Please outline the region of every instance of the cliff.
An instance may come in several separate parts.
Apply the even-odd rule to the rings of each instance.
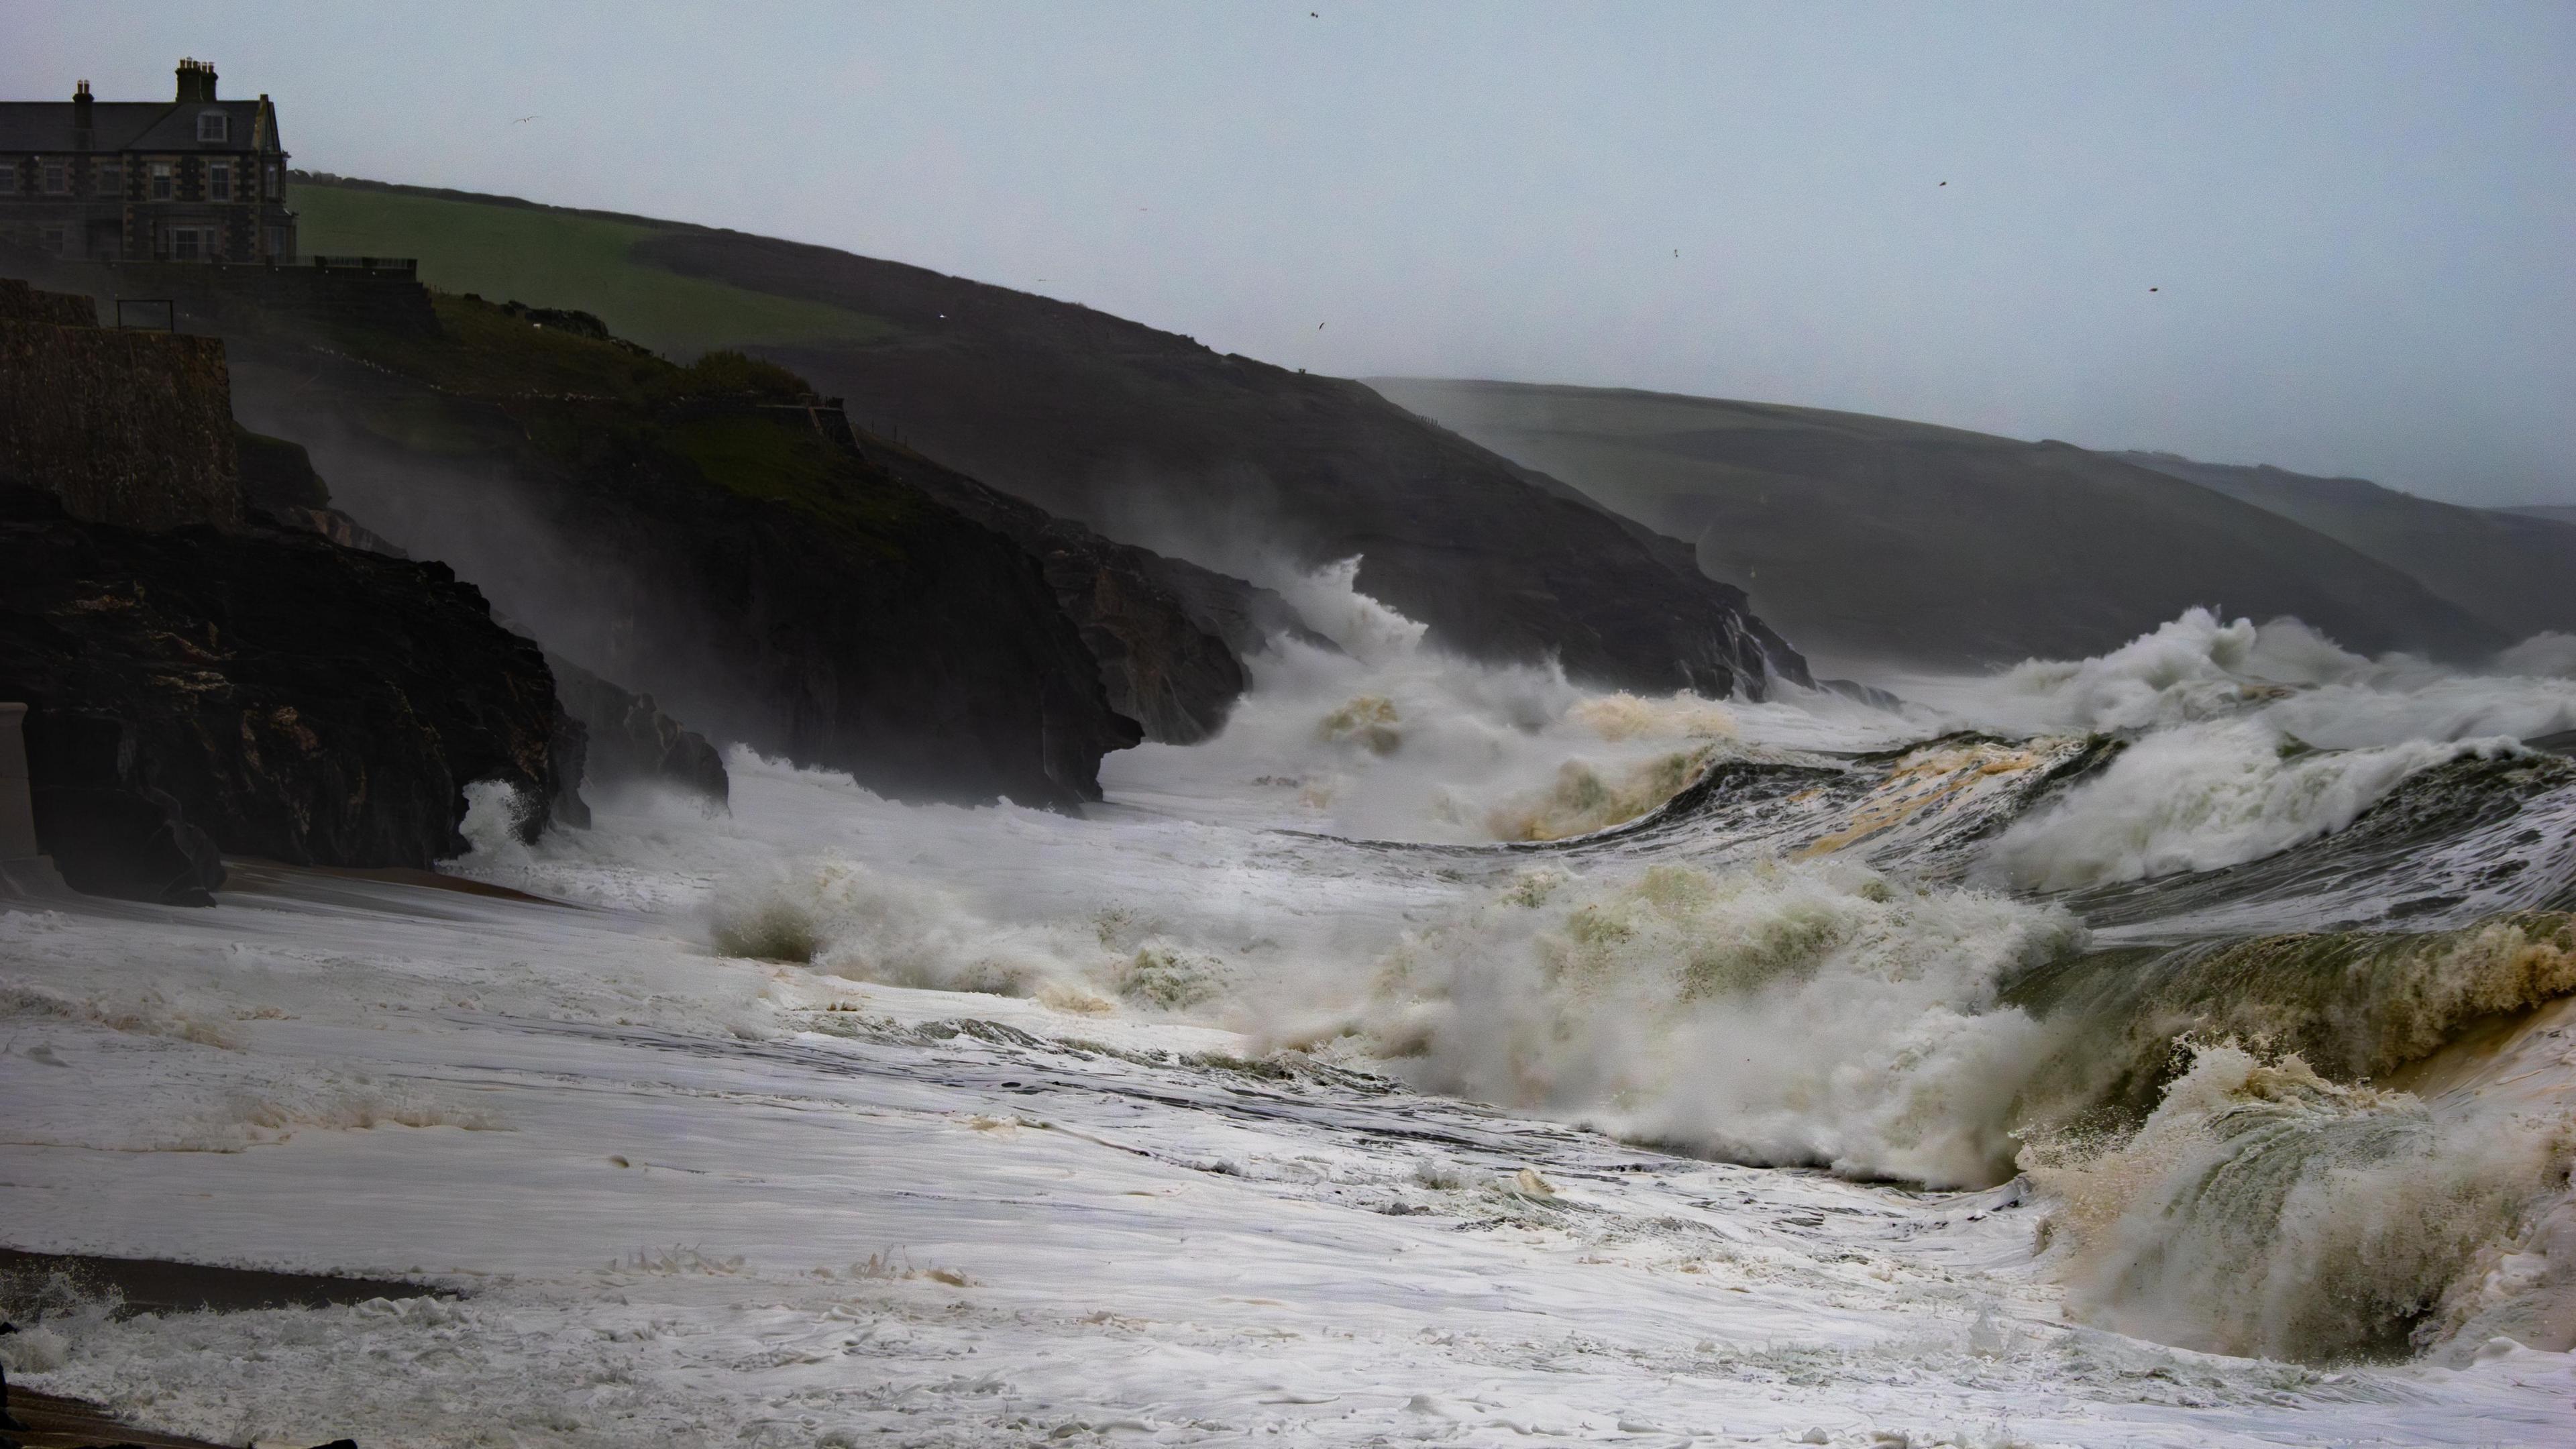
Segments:
[[[802,382],[772,367],[720,355],[685,369],[536,312],[441,295],[436,337],[393,332],[339,337],[323,347],[289,329],[231,338],[246,422],[306,438],[339,503],[407,551],[448,560],[559,654],[652,699],[696,729],[808,764],[834,768],[896,798],[1070,806],[1098,796],[1098,759],[1141,738],[1137,724],[1111,707],[1095,662],[1037,562],[1005,536],[966,519],[834,437]]]
[[[2002,665],[2030,657],[2080,658],[2116,647],[2199,604],[2261,619],[2291,614],[2365,653],[2400,648],[2454,658],[2480,656],[2505,642],[2502,633],[2400,571],[2292,520],[2121,459],[2060,443],[2033,443],[1871,415],[1638,391],[1435,379],[1380,379],[1387,396],[1660,532],[1694,540],[1701,568],[1746,587],[1760,611],[1814,650],[1949,668]]]
[[[687,729],[659,709],[651,696],[635,694],[551,653],[546,659],[565,711],[582,724],[588,740],[582,768],[585,782],[610,788],[642,782],[665,784],[722,806],[729,800],[729,777],[718,752],[704,736]]]
[[[2299,523],[2405,573],[2430,590],[2516,640],[2547,631],[2576,632],[2576,527],[2548,516],[2462,506],[2419,497],[2363,479],[2314,477],[2273,467],[2206,464],[2170,454],[2133,452],[2113,455],[2141,467],[2183,479]]]
[[[1634,527],[1581,499],[1535,485],[1504,458],[1404,411],[1356,382],[1293,372],[1077,306],[817,246],[679,227],[637,244],[634,256],[676,273],[867,314],[893,325],[894,337],[757,348],[846,399],[858,417],[898,419],[904,443],[1046,511],[1227,569],[1263,562],[1311,567],[1358,555],[1358,588],[1428,626],[1430,641],[1468,656],[1505,662],[1554,658],[1576,679],[1633,689],[1761,697],[1774,673],[1805,682],[1804,659],[1752,612],[1741,588],[1706,577],[1677,550],[1652,546]]]
[[[307,176],[297,190],[313,245],[417,252],[435,284],[595,311],[616,331],[678,354],[736,346],[780,362],[848,401],[852,416],[966,476],[1121,542],[1148,546],[1230,574],[1362,557],[1359,586],[1430,626],[1432,642],[1485,659],[1558,658],[1578,678],[1639,689],[1763,690],[1772,670],[1803,680],[1804,661],[1748,610],[1742,590],[1704,577],[1688,554],[1581,499],[1540,485],[1491,452],[1429,425],[1354,383],[1277,368],[1074,304],[824,248],[647,218],[574,211],[496,197]]]
[[[465,785],[500,780],[578,821],[581,730],[556,704],[554,683],[536,646],[495,624],[481,596],[443,566],[382,558],[292,530],[189,528],[153,533],[77,520],[42,489],[0,486],[0,696],[30,705],[25,729],[39,841],[74,888],[96,893],[201,904],[223,878],[218,851],[310,864],[419,867],[461,852]],[[541,809],[519,824],[530,838],[546,823]]]
[[[1270,591],[1182,560],[1114,541],[1073,520],[1059,518],[880,437],[853,435],[852,444],[893,476],[962,515],[1007,536],[1038,560],[1059,604],[1076,624],[1096,661],[1113,708],[1140,722],[1147,740],[1187,745],[1214,735],[1251,682],[1241,660],[1284,632],[1312,639],[1284,599]]]

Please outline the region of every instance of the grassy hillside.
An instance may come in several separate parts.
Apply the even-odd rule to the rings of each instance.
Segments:
[[[1757,610],[1802,643],[1846,656],[1960,665],[2086,655],[2116,646],[2199,603],[2258,618],[2295,614],[2365,651],[2406,648],[2464,657],[2497,648],[2505,636],[2395,569],[2292,521],[2165,474],[2063,444],[2028,442],[1851,413],[1628,391],[1433,380],[1381,380],[1372,384],[1391,399],[1664,532],[1695,541],[1702,568],[1747,589]]]
[[[374,186],[300,178],[292,191],[305,253],[417,257],[425,283],[445,291],[592,312],[615,333],[682,360],[717,347],[826,341],[863,342],[886,339],[897,330],[884,320],[830,304],[786,297],[671,272],[635,256],[638,245],[673,228],[640,219]]]
[[[1758,690],[1771,675],[1803,676],[1797,653],[1745,610],[1741,593],[1700,573],[1689,551],[1391,405],[1360,384],[1268,366],[1077,305],[819,247],[675,223],[372,183],[307,181],[296,190],[308,251],[416,256],[433,287],[598,314],[612,330],[676,356],[739,347],[784,364],[927,457],[1063,518],[1233,574],[1361,559],[1359,587],[1429,626],[1434,641],[1480,658],[1532,661],[1553,656],[1579,679],[1640,689]]]
[[[2576,525],[2576,506],[2566,505],[2526,505],[2497,510],[2512,515],[2540,518],[2552,521]]]
[[[2195,483],[2289,518],[2406,572],[2440,595],[2517,638],[2545,631],[2576,632],[2576,527],[2563,520],[2437,502],[2355,478],[2320,478],[2271,467],[2205,464],[2163,453],[2128,453],[2115,456]]]

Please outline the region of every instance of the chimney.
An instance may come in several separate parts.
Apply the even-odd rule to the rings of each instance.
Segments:
[[[176,70],[177,87],[176,100],[181,103],[214,101],[216,97],[216,72],[212,63],[199,61],[192,58],[183,58],[178,64]]]
[[[93,99],[88,80],[77,81],[73,102],[73,118],[75,133],[75,143],[78,149],[86,150],[90,148],[93,125]]]

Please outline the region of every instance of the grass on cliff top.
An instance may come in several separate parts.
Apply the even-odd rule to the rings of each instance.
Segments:
[[[713,348],[763,344],[882,340],[898,330],[885,320],[832,305],[758,292],[711,280],[683,276],[630,257],[634,245],[660,232],[653,226],[552,208],[504,205],[297,180],[291,200],[300,215],[299,245],[305,254],[416,257],[423,282],[444,291],[594,313],[615,333],[675,358],[689,358]]]
[[[783,368],[729,351],[704,353],[686,367],[615,343],[536,323],[483,299],[447,293],[431,294],[440,332],[427,336],[377,328],[342,332],[334,342],[370,363],[427,383],[448,394],[499,401],[548,398],[654,405],[695,397],[756,397],[773,401],[799,400],[811,391],[805,381]]]
[[[889,555],[901,556],[891,536],[924,517],[928,504],[920,495],[892,483],[851,455],[812,431],[770,418],[736,415],[689,420],[670,427],[669,441],[711,481],[739,495],[781,505],[825,527]]]
[[[565,461],[576,460],[602,433],[623,436],[650,453],[680,460],[729,493],[785,508],[853,544],[893,558],[904,555],[897,536],[925,519],[926,501],[813,429],[798,404],[810,396],[808,383],[785,368],[731,351],[710,351],[685,367],[611,342],[533,323],[483,299],[432,294],[442,332],[434,338],[376,330],[339,339],[369,362],[432,385],[435,390],[377,399],[361,410],[360,424],[381,441],[418,455],[465,456],[505,450],[515,436]]]

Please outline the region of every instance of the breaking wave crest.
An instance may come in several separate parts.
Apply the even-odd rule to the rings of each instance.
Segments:
[[[1843,1173],[1951,1186],[1984,1185],[2011,1173],[2011,1108],[2022,1078],[2043,1055],[2041,1023],[1997,1000],[2004,980],[2077,949],[2084,933],[2069,914],[1976,891],[1914,888],[1856,863],[1823,862],[1713,871],[1674,863],[1583,883],[1550,866],[1525,872],[1466,917],[1409,937],[1387,957],[1359,1027],[1373,1052],[1401,1059],[1424,1086],[1586,1119],[1621,1134],[1748,1162],[1828,1166]]]
[[[2208,1351],[2316,1361],[2402,1354],[2516,1329],[2527,1346],[2565,1350],[2576,1337],[2576,1227],[2566,1199],[2576,1136],[2566,1113],[2477,1115],[2443,1111],[2412,1095],[2330,1082],[2295,1055],[2269,1060],[2231,1042],[2196,1047],[2190,1067],[2138,1131],[2110,1141],[2040,1144],[2028,1154],[2034,1180],[2056,1202],[2049,1229],[2077,1313],[2104,1327]]]
[[[737,822],[692,822],[684,838],[724,853],[698,877],[710,945],[854,980],[1031,997],[1070,1013],[1178,1013],[1456,1093],[1696,1154],[1948,1188],[1990,1187],[2026,1170],[2055,1211],[2050,1260],[2089,1321],[2198,1347],[2310,1359],[2576,1337],[2576,1209],[2563,1206],[2576,1072],[2537,1035],[2576,993],[2576,876],[2576,769],[2517,742],[2576,726],[2576,689],[2538,644],[2485,677],[2347,653],[2303,626],[2189,615],[2096,660],[2032,663],[1988,679],[1895,681],[1910,703],[1779,692],[1763,703],[1594,693],[1547,666],[1481,667],[1429,650],[1409,622],[1355,593],[1348,568],[1316,574],[1296,602],[1336,649],[1285,638],[1251,662],[1257,685],[1214,740],[1113,756],[1099,820],[895,806],[818,774],[735,755],[745,797],[795,791],[808,826],[792,847],[754,849]],[[499,804],[479,802],[478,859],[541,884],[571,856],[593,875],[628,869],[604,833],[560,832],[516,862]],[[2529,1068],[2510,1093],[2441,1076],[2474,1038]]]

